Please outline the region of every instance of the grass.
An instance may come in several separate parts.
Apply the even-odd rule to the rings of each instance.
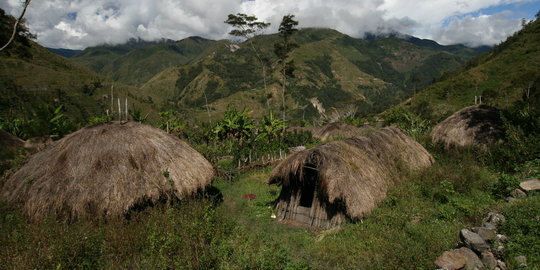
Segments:
[[[509,255],[526,254],[533,268],[540,263],[535,253],[538,245],[538,195],[509,206],[496,199],[493,191],[499,177],[476,160],[475,153],[465,151],[460,153],[438,153],[436,165],[424,172],[409,176],[411,181],[392,189],[382,204],[362,221],[327,230],[281,224],[272,219],[273,203],[279,194],[281,188],[265,184],[271,168],[241,174],[231,181],[220,179],[214,182],[213,188],[220,191],[223,201],[216,203],[208,196],[200,196],[181,203],[156,206],[133,214],[127,220],[103,222],[81,221],[69,224],[52,220],[39,224],[30,223],[12,206],[0,203],[0,264],[9,269],[52,268],[98,268],[115,269],[119,268],[242,269],[432,269],[434,259],[444,251],[457,246],[459,229],[478,225],[489,210],[502,208],[510,221],[502,228],[512,243],[508,245]],[[248,200],[246,194],[254,194],[255,198]]]

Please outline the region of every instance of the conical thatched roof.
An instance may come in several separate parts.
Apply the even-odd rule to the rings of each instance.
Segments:
[[[328,143],[293,154],[280,163],[270,174],[269,184],[283,185],[282,191],[294,185],[306,185],[305,181],[318,181],[316,192],[320,198],[324,198],[330,203],[343,202],[346,209],[346,215],[352,219],[358,219],[371,211],[386,195],[387,190],[397,180],[401,178],[396,176],[403,170],[416,170],[428,167],[434,162],[433,158],[422,146],[396,127],[388,127],[366,135]],[[304,177],[306,170],[317,170],[317,177]]]
[[[431,135],[433,143],[442,142],[446,147],[457,146],[476,146],[487,147],[488,145],[500,142],[504,135],[503,123],[500,117],[500,112],[495,108],[485,105],[474,105],[462,109],[452,115],[433,128]]]
[[[356,136],[360,136],[366,129],[339,122],[334,122],[321,127],[313,134],[313,137],[319,139],[323,141],[327,140],[338,139],[350,138]]]
[[[371,130],[371,127],[365,127],[361,128],[347,124],[339,122],[335,122],[319,127],[293,127],[288,130],[291,131],[307,131],[311,132],[313,137],[322,141],[338,139],[343,139],[361,135]]]
[[[38,220],[47,215],[55,215],[62,218],[75,219],[84,217],[105,218],[121,216],[129,212],[131,208],[167,198],[183,198],[209,185],[214,173],[212,166],[204,157],[184,142],[156,128],[133,122],[124,123],[110,122],[84,128],[67,136],[31,157],[23,167],[7,179],[1,191],[1,197],[10,202],[23,204],[25,212],[32,218]]]

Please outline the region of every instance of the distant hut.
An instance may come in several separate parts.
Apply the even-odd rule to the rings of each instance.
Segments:
[[[361,128],[347,124],[339,122],[335,122],[319,127],[293,127],[287,130],[293,132],[300,132],[307,131],[311,132],[313,137],[322,141],[350,138],[350,137],[359,136],[363,134],[373,130],[373,128],[369,127],[365,127]]]
[[[442,143],[445,147],[466,146],[479,146],[483,148],[501,141],[504,136],[504,130],[502,121],[500,117],[500,112],[495,108],[485,105],[474,105],[462,109],[452,115],[434,127],[431,133],[433,143]]]
[[[321,140],[321,141],[350,138],[355,136],[359,136],[366,132],[367,128],[361,128],[347,124],[339,122],[334,122],[321,127],[317,129],[313,136],[313,137]]]
[[[342,223],[347,219],[358,220],[371,211],[386,195],[388,188],[404,178],[397,175],[403,170],[419,170],[430,166],[434,161],[431,155],[419,144],[399,129],[394,127],[388,127],[366,135],[328,143],[293,154],[280,163],[272,172],[268,183],[281,185],[282,189],[277,202],[277,217],[281,220],[290,220],[317,227],[328,227]]]
[[[126,215],[132,208],[167,199],[182,199],[204,188],[210,184],[214,173],[211,164],[200,154],[184,142],[156,128],[133,122],[124,123],[110,122],[84,128],[67,136],[31,157],[25,165],[6,180],[0,194],[4,201],[23,204],[25,213],[34,220],[39,220],[48,215],[52,215],[63,219],[96,218],[111,218]]]

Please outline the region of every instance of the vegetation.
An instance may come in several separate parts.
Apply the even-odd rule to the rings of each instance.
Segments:
[[[508,218],[498,230],[509,238],[504,257],[511,268],[517,268],[515,256],[526,255],[530,269],[540,269],[540,196],[536,193],[512,204],[504,200],[523,178],[540,177],[540,119],[538,81],[539,20],[536,20],[486,54],[476,57],[455,73],[449,73],[398,106],[385,110],[428,84],[442,72],[451,70],[478,52],[459,46],[443,46],[412,38],[378,37],[367,40],[358,40],[328,29],[302,29],[289,39],[300,45],[285,60],[295,60],[295,78],[287,78],[288,89],[283,103],[266,95],[250,50],[242,45],[234,53],[226,46],[232,43],[190,39],[175,43],[165,41],[149,45],[137,40],[123,46],[103,46],[82,52],[80,60],[87,56],[88,64],[103,67],[124,61],[142,65],[165,46],[179,54],[194,46],[184,65],[150,72],[157,74],[140,89],[114,83],[114,97],[128,98],[133,107],[131,118],[153,124],[186,141],[208,159],[220,175],[206,190],[179,202],[159,202],[132,212],[124,218],[105,220],[83,220],[66,222],[47,217],[40,223],[33,223],[16,204],[0,202],[0,266],[9,269],[57,268],[232,269],[434,269],[433,260],[444,251],[456,247],[460,228],[478,226],[488,211],[499,210]],[[436,160],[433,166],[421,172],[412,173],[399,166],[397,173],[411,180],[389,189],[386,197],[375,210],[360,220],[327,230],[281,224],[272,219],[280,187],[267,185],[273,163],[291,147],[302,145],[310,148],[320,143],[308,133],[287,132],[287,127],[305,113],[315,118],[320,114],[310,103],[314,96],[329,110],[358,109],[358,117],[349,119],[350,123],[361,124],[373,113],[382,111],[386,124],[400,127],[424,146]],[[10,49],[1,53],[0,78],[0,128],[25,139],[45,135],[61,136],[87,124],[109,122],[115,115],[110,106],[112,81],[66,59],[55,56],[26,38],[18,37]],[[429,132],[434,125],[454,111],[472,103],[475,96],[484,96],[484,102],[501,109],[505,131],[503,144],[485,149],[470,147],[447,149],[431,143]],[[9,175],[25,162],[26,152],[21,149],[5,151],[0,150],[0,171]],[[254,45],[269,48],[280,39],[278,35],[262,35],[252,39]],[[268,92],[279,92],[279,74],[269,74]],[[157,177],[173,181],[174,169],[157,167]],[[292,110],[287,119],[276,118],[272,111],[281,106]],[[25,176],[20,184],[32,184],[36,179]],[[11,19],[2,12],[2,25]],[[267,99],[271,110],[263,109]],[[114,55],[114,63],[105,59]],[[229,106],[234,100],[240,106]],[[164,149],[164,156],[173,156]]]

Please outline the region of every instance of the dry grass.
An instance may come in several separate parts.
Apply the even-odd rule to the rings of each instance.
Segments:
[[[12,203],[21,203],[24,207],[24,211],[32,220],[40,220],[46,216],[50,215],[71,220],[86,217],[107,219],[127,214],[131,209],[161,200],[177,198],[181,199],[202,189],[211,183],[214,173],[211,164],[201,155],[184,142],[156,128],[132,122],[125,123],[111,122],[84,128],[67,136],[31,157],[27,163],[4,182],[1,194],[2,199]]]
[[[311,132],[313,137],[322,141],[350,138],[355,136],[359,136],[373,129],[371,127],[361,128],[357,127],[347,124],[339,122],[335,122],[319,127],[295,127],[288,129],[291,131],[307,131]]]
[[[485,105],[474,105],[462,109],[446,119],[433,128],[431,135],[433,143],[443,143],[446,148],[458,146],[479,146],[484,148],[492,144],[499,143],[504,136],[503,124],[498,110],[492,107]]]
[[[435,159],[419,144],[399,129],[394,127],[388,127],[363,136],[327,143],[314,148],[296,153],[290,156],[277,166],[270,175],[269,184],[277,184],[283,186],[278,204],[296,202],[290,196],[296,196],[293,192],[287,191],[307,184],[316,185],[316,196],[322,205],[314,216],[323,217],[327,214],[325,209],[335,208],[333,204],[343,205],[346,216],[354,220],[359,219],[371,211],[386,195],[387,190],[396,182],[404,177],[397,177],[397,175],[408,170],[418,170],[431,166]],[[288,207],[284,205],[280,207]]]

